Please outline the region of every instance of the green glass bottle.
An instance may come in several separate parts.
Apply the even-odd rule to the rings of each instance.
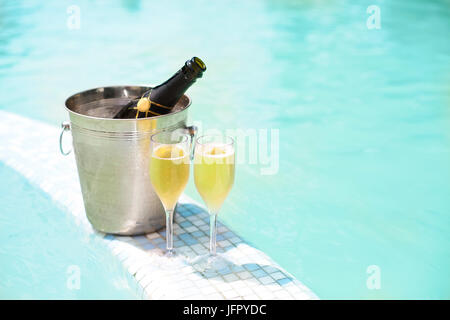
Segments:
[[[116,119],[127,119],[140,118],[163,115],[171,112],[171,111],[178,101],[188,89],[197,79],[202,77],[203,72],[206,70],[206,66],[202,60],[196,57],[194,57],[187,61],[181,69],[177,71],[174,75],[163,83],[151,89],[143,94],[140,98],[132,100],[119,111],[114,117]]]

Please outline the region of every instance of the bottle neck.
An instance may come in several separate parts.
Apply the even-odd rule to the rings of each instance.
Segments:
[[[150,98],[151,100],[166,106],[172,107],[181,97],[195,81],[196,81],[197,77],[195,73],[190,71],[186,66],[182,66],[184,67],[177,72],[170,78],[161,84],[153,88],[151,94]]]

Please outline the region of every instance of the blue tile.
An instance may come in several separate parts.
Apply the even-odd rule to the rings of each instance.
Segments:
[[[219,241],[225,240],[225,237],[221,234],[217,234],[216,236],[216,240]]]
[[[255,271],[250,272],[256,277],[259,278],[267,275],[267,274],[264,270],[260,269],[259,269]]]
[[[272,266],[268,266],[264,267],[264,269],[267,273],[271,274],[269,273],[273,273],[279,271],[278,269]]]
[[[132,238],[139,243],[145,243],[150,241],[144,236],[136,236]]]
[[[218,274],[222,275],[226,275],[232,272],[233,271],[229,268],[225,268],[217,271],[220,273]]]
[[[223,236],[228,239],[230,239],[236,236],[237,235],[232,232],[233,231],[228,231],[224,233],[223,232]]]
[[[282,286],[292,281],[292,279],[288,278],[285,278],[277,280],[277,283]]]
[[[155,247],[155,245],[151,243],[146,243],[148,244],[144,244],[142,247],[146,250],[154,249]]]
[[[152,238],[152,242],[156,244],[163,242],[164,242],[166,241],[162,238],[158,238],[160,237],[153,239]]]
[[[184,217],[187,217],[193,215],[193,213],[189,211],[185,210],[187,211],[180,212],[180,215]]]
[[[165,231],[161,231],[159,234],[163,237],[167,236],[166,235],[166,231],[164,230]]]
[[[197,238],[201,237],[205,235],[202,231],[196,231],[192,233],[192,236],[196,238]]]
[[[114,235],[110,234],[108,234],[104,236],[104,240],[105,239],[110,241],[115,239]]]
[[[186,240],[184,240],[187,245],[191,246],[198,243],[198,240],[194,238],[190,238]]]
[[[157,247],[161,249],[166,249],[166,242],[161,242],[163,243],[159,243],[158,242]]]
[[[184,205],[177,205],[175,211],[177,213],[183,212],[187,210],[186,209]]]
[[[232,268],[233,273],[235,273],[240,272],[246,270],[240,265],[234,265]]]
[[[185,232],[180,234],[179,233],[178,237],[183,240],[187,238],[188,237],[192,237],[191,235]]]
[[[174,241],[174,246],[175,248],[179,248],[185,246],[185,243],[183,241],[179,240],[178,241]]]
[[[186,228],[193,225],[192,224],[190,221],[184,221],[179,224],[179,225],[184,228]]]
[[[196,214],[204,211],[203,209],[195,205],[191,204],[187,204],[186,206],[185,204],[185,208],[194,214]]]
[[[189,203],[187,203],[183,205],[183,208],[189,210],[196,205]]]
[[[255,264],[247,264],[243,266],[249,271],[253,271],[259,268],[259,265]]]
[[[232,245],[228,246],[223,249],[226,251],[232,250],[230,249],[236,248]]]
[[[198,243],[198,240],[193,237],[188,233],[182,233],[184,234],[180,234],[179,237],[180,238],[188,245],[190,246]]]
[[[201,212],[195,215],[200,219],[203,219],[209,217],[209,213],[205,211],[204,211],[202,212]]]

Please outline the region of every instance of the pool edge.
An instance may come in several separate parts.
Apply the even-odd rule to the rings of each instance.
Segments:
[[[249,245],[226,226],[219,222],[219,235],[223,235],[219,243],[219,250],[229,253],[232,258],[239,262],[235,271],[217,275],[211,279],[206,279],[192,270],[184,269],[183,277],[175,281],[170,272],[157,267],[161,261],[160,257],[164,230],[137,237],[125,237],[109,235],[94,230],[86,219],[74,156],[64,157],[60,155],[57,141],[60,129],[51,125],[0,110],[0,137],[9,144],[0,145],[0,160],[18,172],[49,195],[54,201],[68,210],[79,224],[88,232],[100,236],[126,270],[130,286],[136,283],[135,292],[141,299],[203,299],[207,298],[228,299],[319,299],[314,293],[264,253]],[[187,255],[195,255],[205,252],[207,248],[204,235],[209,227],[206,222],[208,218],[203,206],[183,194],[174,227],[179,250]],[[55,172],[53,176],[45,175],[50,170]],[[30,158],[30,154],[40,156]],[[201,282],[203,287],[196,285]],[[166,289],[168,283],[171,289]]]

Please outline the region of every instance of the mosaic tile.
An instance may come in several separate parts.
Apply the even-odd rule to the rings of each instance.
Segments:
[[[251,278],[252,276],[248,271],[245,271],[237,273],[237,275],[240,279],[245,280]]]
[[[177,240],[179,241],[174,241],[174,248],[178,248],[185,245],[183,241],[181,240]]]
[[[292,281],[292,280],[288,278],[285,278],[277,280],[278,281],[276,282],[282,286],[287,284]]]
[[[191,222],[186,220],[187,221],[184,221],[178,224],[182,227],[185,228],[193,225],[192,224]]]
[[[135,278],[138,282],[142,280],[147,274],[148,273],[147,270],[144,270],[142,269],[146,266],[142,266],[136,270],[136,272],[134,276],[135,276]]]
[[[274,283],[274,279],[269,276],[264,276],[266,277],[262,277],[258,279],[263,285],[267,285],[273,283]]]
[[[248,264],[244,266],[246,270],[247,269],[249,271],[255,271],[260,268],[259,267],[257,264]]]
[[[217,289],[211,286],[203,286],[205,287],[200,288],[201,293],[204,295],[209,295],[214,293],[218,290]]]
[[[206,296],[205,298],[204,296],[204,299],[209,300],[223,300],[225,299],[223,295],[219,293],[214,293],[216,294],[211,294]]]
[[[278,271],[278,269],[272,266],[268,265],[266,266],[265,267],[264,265],[263,270],[269,274],[274,273]]]
[[[239,293],[233,289],[228,291],[223,292],[224,297],[227,299],[231,299],[239,297]]]
[[[165,239],[159,237],[157,238],[152,239],[152,243],[157,244],[161,243],[165,243]]]
[[[225,291],[231,290],[233,289],[231,285],[227,283],[223,282],[221,282],[217,284],[216,287],[217,288],[223,293]]]
[[[192,233],[192,235],[193,237],[198,239],[205,236],[205,233],[201,231],[196,231]]]
[[[119,260],[123,262],[129,257],[129,253],[127,251],[123,251],[117,256]]]
[[[274,293],[275,297],[279,299],[293,300],[291,299],[295,298],[286,291],[284,291],[280,290],[282,291],[278,291]]]
[[[208,249],[204,246],[201,244],[196,244],[192,246],[191,245],[192,250],[199,255],[202,255],[208,253]]]
[[[232,271],[232,269],[227,267],[219,270],[218,271],[219,275],[221,275],[223,277],[230,274]]]
[[[199,230],[196,226],[192,226],[185,228],[186,232],[187,232],[192,235],[193,233]]]
[[[266,300],[274,299],[275,297],[274,293],[271,292],[266,290],[262,290],[258,292],[258,296],[263,299]]]
[[[156,245],[159,249],[163,249],[163,251],[166,247],[166,243],[164,242],[159,242],[161,243],[157,243]]]
[[[230,238],[229,241],[236,245],[244,242],[240,239],[236,237],[232,237],[234,238]]]
[[[151,240],[157,238],[159,238],[160,237],[158,233],[154,232],[155,233],[150,233],[146,235],[147,238]]]
[[[275,280],[279,280],[285,278],[285,276],[282,272],[276,271],[278,272],[271,273],[270,276]]]
[[[256,269],[258,270],[255,270],[251,272],[254,277],[260,278],[266,276],[267,274],[264,270],[260,269]]]
[[[228,282],[235,281],[239,279],[236,275],[237,274],[231,273],[228,274],[224,276],[223,275],[224,280]]]
[[[137,237],[133,237],[133,240],[137,242],[139,244],[144,244],[149,243],[149,239],[147,237],[143,236],[135,236]]]
[[[147,275],[145,275],[139,282],[142,287],[145,288],[153,281],[153,278],[151,276]]]

